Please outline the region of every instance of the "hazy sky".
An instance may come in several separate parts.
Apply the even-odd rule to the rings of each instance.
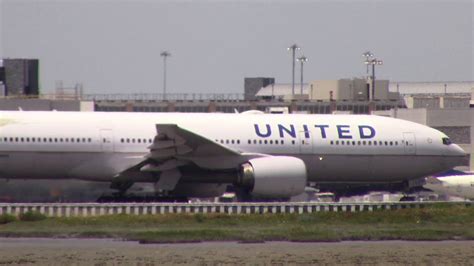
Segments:
[[[168,60],[168,92],[224,92],[239,93],[243,91],[244,77],[266,76],[273,77],[280,83],[291,83],[291,57],[286,48],[295,42],[303,48],[300,52],[310,59],[305,66],[305,80],[347,78],[365,75],[365,69],[361,53],[369,49],[385,63],[377,69],[377,77],[400,81],[457,81],[474,80],[474,6],[473,1],[254,1],[152,1],[58,0],[54,1],[0,0],[0,57],[40,58],[41,87],[43,92],[53,91],[57,80],[62,80],[67,86],[82,81],[87,93],[153,93],[162,91],[163,66],[160,51],[167,50],[173,54]]]

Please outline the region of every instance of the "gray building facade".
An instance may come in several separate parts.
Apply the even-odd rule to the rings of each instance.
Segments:
[[[0,80],[3,84],[4,87],[3,96],[39,96],[39,59],[2,59],[0,66]]]
[[[245,78],[244,81],[244,99],[247,100],[254,100],[256,99],[256,95],[259,91],[262,88],[275,83],[275,79],[274,78],[262,77],[254,77],[250,78]]]

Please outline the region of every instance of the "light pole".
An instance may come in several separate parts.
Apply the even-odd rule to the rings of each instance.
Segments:
[[[296,50],[300,50],[300,47],[297,46],[297,44],[294,44],[287,48],[288,51],[292,50],[292,95],[294,98],[295,92],[295,62]]]
[[[384,61],[373,58],[372,59],[366,60],[365,63],[368,67],[368,65],[372,65],[372,87],[369,95],[369,99],[372,100],[374,99],[375,89],[375,65],[382,65]]]
[[[167,63],[167,57],[171,56],[171,52],[170,54],[168,51],[164,51],[159,55],[163,57],[163,62],[164,66],[163,71],[164,71],[163,76],[163,100],[166,100],[166,82],[167,70],[167,66],[166,61]]]
[[[300,62],[301,70],[300,68],[301,72],[301,78],[300,83],[301,89],[300,87],[301,91],[301,95],[303,95],[303,67],[304,63],[308,61],[308,58],[303,55],[304,56],[302,56],[296,59]]]
[[[363,53],[362,56],[365,57],[366,60],[364,61],[369,61],[372,56],[373,58],[374,54],[369,51],[367,51]],[[366,73],[368,76],[369,72],[369,65],[367,65],[366,68]]]

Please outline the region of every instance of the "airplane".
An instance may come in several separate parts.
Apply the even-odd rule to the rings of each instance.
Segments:
[[[474,200],[474,174],[470,173],[463,173],[455,175],[451,175],[432,177],[426,178],[426,183],[423,187],[432,191],[436,193],[451,196],[456,196],[468,199]]]
[[[153,182],[158,197],[169,198],[212,197],[222,195],[230,184],[237,192],[242,200],[264,199],[269,200],[287,199],[302,193],[308,184],[333,185],[379,185],[404,184],[410,180],[442,172],[461,164],[466,156],[465,152],[442,132],[423,125],[398,119],[372,115],[265,114],[253,111],[236,114],[212,113],[152,113],[1,111],[0,116],[0,178],[15,179],[77,179],[109,183],[121,198],[134,183]]]

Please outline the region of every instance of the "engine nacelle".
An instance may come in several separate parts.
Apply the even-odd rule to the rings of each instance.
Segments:
[[[305,164],[302,160],[294,157],[282,156],[273,156],[269,157],[263,157],[249,160],[249,162],[242,165],[238,184],[247,189],[251,195],[260,198],[288,198],[303,193],[307,182],[307,173]]]

